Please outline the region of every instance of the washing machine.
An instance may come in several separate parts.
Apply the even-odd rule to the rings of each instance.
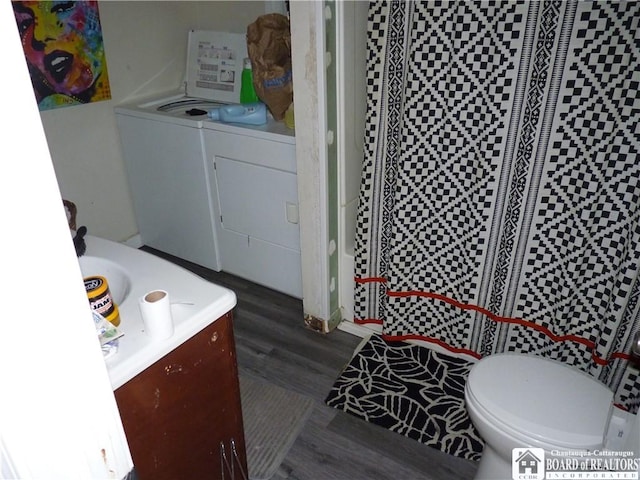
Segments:
[[[193,30],[189,32],[187,61],[184,88],[179,91],[144,97],[114,108],[140,236],[143,244],[217,271],[223,270],[297,297],[302,295],[301,285],[299,231],[297,223],[297,187],[294,131],[270,117],[266,125],[254,126],[215,122],[207,116],[208,111],[220,105],[239,102],[243,61],[247,55],[245,34]]]

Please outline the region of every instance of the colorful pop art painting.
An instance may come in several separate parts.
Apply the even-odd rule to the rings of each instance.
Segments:
[[[13,7],[37,101],[41,111],[55,108],[106,100],[111,98],[110,88],[97,1],[12,1]]]

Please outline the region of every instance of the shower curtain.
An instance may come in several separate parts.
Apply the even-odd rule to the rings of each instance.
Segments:
[[[468,1],[371,2],[369,8],[366,139],[357,228],[355,276],[355,322],[381,324],[385,338],[422,340],[478,358],[500,352],[519,352],[551,358],[581,369],[611,387],[618,405],[636,412],[639,402],[638,370],[629,362],[632,337],[640,329],[640,156],[640,3],[604,1]]]

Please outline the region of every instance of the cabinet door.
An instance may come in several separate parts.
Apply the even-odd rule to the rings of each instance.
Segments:
[[[243,470],[247,472],[236,357],[232,326],[232,317],[230,312],[216,321],[172,352],[118,389],[115,394],[137,474],[140,480],[199,480],[205,478],[217,478],[221,477],[220,443],[224,442],[226,453],[230,456],[232,438],[235,443]]]
[[[207,155],[211,163],[215,165],[210,192],[217,192],[217,205],[220,213],[215,218],[221,268],[225,271],[298,298],[302,298],[302,284],[297,182],[294,144],[284,142],[203,129]]]
[[[296,174],[285,172],[223,157],[217,155],[215,159],[218,193],[219,197],[222,228],[294,250],[300,252],[300,236],[297,216],[293,220],[287,217],[288,206],[297,213],[298,203]]]

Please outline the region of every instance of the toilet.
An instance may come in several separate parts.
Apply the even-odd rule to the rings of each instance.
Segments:
[[[512,449],[517,448],[543,448],[545,452],[560,451],[590,451],[601,450],[607,447],[608,431],[616,430],[614,442],[623,437],[628,441],[634,441],[621,433],[622,429],[633,430],[632,435],[637,435],[637,417],[613,407],[613,393],[605,386],[591,376],[556,361],[530,355],[505,353],[488,356],[475,364],[471,370],[465,388],[466,407],[472,422],[485,442],[484,450],[475,479],[512,480]],[[615,450],[621,449],[624,445],[614,444]],[[615,428],[609,429],[611,423]]]

